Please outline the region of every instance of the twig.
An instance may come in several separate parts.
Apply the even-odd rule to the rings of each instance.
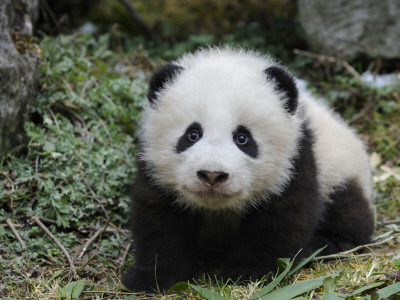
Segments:
[[[344,254],[349,254],[358,251],[359,249],[366,248],[379,245],[384,244],[389,241],[393,239],[394,237],[392,236],[390,236],[384,240],[378,242],[362,245],[356,247],[347,251],[341,252]]]
[[[110,221],[110,225],[117,231],[123,235],[132,243],[132,240],[128,233],[124,231],[115,225],[111,222]]]
[[[74,263],[71,257],[68,252],[65,248],[49,230],[40,220],[39,217],[33,215],[32,220],[49,236],[62,251],[64,254],[66,258],[69,263],[71,271],[72,272],[74,277],[77,277],[77,274],[75,268]]]
[[[109,218],[106,224],[102,230],[100,231],[99,238],[96,248],[94,251],[94,252],[91,257],[87,260],[83,266],[84,267],[91,261],[92,261],[94,257],[95,257],[100,246],[100,244],[102,240],[102,236],[105,231],[109,225],[110,221],[110,219]]]
[[[85,226],[80,226],[78,229],[79,231],[83,233],[87,233],[89,231],[96,231],[103,228],[104,227],[101,227],[93,225],[89,225]],[[114,233],[119,232],[119,231],[113,228],[108,228],[103,232],[110,233]],[[127,233],[123,231],[120,229],[124,234],[128,234]]]
[[[95,80],[92,78],[87,81],[85,83],[80,93],[80,97],[82,100],[84,96],[86,91],[90,84],[91,86],[92,82],[93,84]]]
[[[104,130],[105,130],[107,136],[110,141],[112,140],[111,137],[110,131],[108,129],[106,125],[102,119],[101,118],[97,119],[99,120],[101,125],[102,125]],[[112,100],[104,94],[103,97],[107,100],[109,100],[112,104]]]
[[[83,178],[83,180],[85,184],[89,190],[91,194],[92,194],[95,200],[100,204],[102,204],[101,201],[94,192],[88,183],[86,179],[87,178]]]
[[[299,55],[300,55],[311,58],[316,59],[322,62],[336,63],[337,61],[337,59],[335,57],[327,56],[306,51],[297,49],[294,49],[293,52],[294,54]]]
[[[313,261],[317,260],[321,260],[333,258],[348,257],[354,256],[350,254],[357,251],[363,248],[367,248],[373,246],[384,244],[394,238],[395,237],[391,236],[385,239],[385,240],[374,243],[367,244],[358,246],[352,249],[334,254],[330,255],[321,256],[317,257],[314,258]],[[360,255],[353,255],[359,257],[365,256],[369,256],[369,254],[362,254]]]
[[[107,211],[105,209],[102,202],[101,201],[94,192],[90,186],[85,178],[83,180],[85,184],[94,198],[98,203],[105,214],[107,215]]]
[[[41,221],[44,223],[55,225],[57,225],[57,221],[47,218],[43,217],[38,217],[40,220]]]
[[[92,290],[94,291],[82,291],[82,293],[89,294],[89,293],[93,293],[98,294],[98,293],[102,294],[113,295],[136,295],[135,293],[129,292],[118,292],[102,291],[98,291]]]
[[[15,227],[11,219],[7,218],[6,221],[6,222],[8,226],[11,230],[19,242],[21,246],[22,250],[26,250],[27,248],[25,243],[22,239]]]
[[[337,253],[337,254],[322,256],[314,258],[312,261],[322,260],[331,259],[351,260],[353,260],[356,258],[361,259],[367,257],[371,257],[372,255],[371,253],[359,254],[345,254]]]
[[[128,255],[131,247],[132,245],[130,242],[125,249],[125,250],[121,259],[120,263],[121,267],[125,262]]]
[[[360,74],[346,61],[344,60],[340,60],[340,62],[345,69],[350,73],[357,79],[360,80],[361,78]]]
[[[358,113],[354,115],[347,121],[349,125],[355,122],[363,116],[376,104],[376,99],[374,102],[374,98],[368,97],[367,101],[366,101],[367,103]]]
[[[101,231],[99,239],[95,250],[92,256],[89,260],[90,262],[95,256],[96,255],[101,243],[103,234],[106,229],[109,225],[110,223],[110,219],[108,219],[108,220],[102,231]]]
[[[24,227],[20,224],[13,224],[15,228],[19,228]],[[6,223],[1,223],[0,226],[8,226],[8,224]]]
[[[13,193],[14,189],[15,191],[13,181],[11,179],[7,174],[6,172],[0,170],[0,174],[6,177],[9,182],[10,182],[11,186],[11,190]]]
[[[50,107],[49,106],[48,110],[50,113],[54,121],[58,131],[62,131],[60,129],[60,127],[57,120],[56,116]]]
[[[150,39],[155,40],[156,40],[156,38],[154,34],[150,28],[144,21],[139,14],[133,5],[129,0],[120,0],[120,1],[124,6],[130,15],[133,20]]]
[[[293,52],[294,54],[301,55],[311,58],[316,59],[322,62],[337,63],[341,64],[344,68],[356,78],[359,79],[361,78],[360,74],[347,62],[341,59],[336,58],[334,57],[317,54],[302,50],[296,49],[294,49]]]
[[[35,174],[38,175],[39,161],[39,156],[36,156],[35,163]]]
[[[43,7],[45,12],[43,14],[46,20],[47,18],[46,11],[49,16],[50,16],[51,20],[54,24],[56,27],[58,33],[59,31],[60,33],[61,29],[58,22],[57,23],[57,19],[54,13],[48,5],[46,0],[40,0],[40,7]]]
[[[85,244],[80,255],[77,257],[82,258],[84,254],[87,250],[91,243],[93,243],[94,239],[95,241],[97,237],[103,232],[104,232],[104,228],[100,228],[102,229],[98,229],[93,236],[89,239],[88,240]]]
[[[379,225],[383,225],[394,224],[400,223],[400,220],[385,220],[387,221],[382,221],[378,222]]]

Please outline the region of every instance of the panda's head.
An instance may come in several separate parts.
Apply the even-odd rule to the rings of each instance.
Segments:
[[[244,52],[225,49],[210,49],[186,56],[172,64],[165,65],[155,72],[151,80],[148,95],[149,105],[145,108],[142,125],[141,140],[142,145],[141,158],[147,164],[150,176],[161,186],[178,194],[177,202],[189,207],[217,210],[232,209],[236,211],[242,211],[273,194],[279,194],[291,177],[293,159],[297,152],[298,137],[301,133],[300,119],[297,112],[297,90],[292,76],[270,59],[251,52]]]

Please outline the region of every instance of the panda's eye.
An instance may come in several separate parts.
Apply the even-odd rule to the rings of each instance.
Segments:
[[[234,131],[233,130],[232,135],[233,141],[240,150],[254,159],[258,157],[258,146],[249,129],[244,125],[238,125]]]
[[[248,141],[248,137],[244,134],[242,133],[238,133],[240,134],[237,134],[235,138],[235,142],[236,144],[241,146],[246,145]]]
[[[183,152],[192,146],[202,138],[203,134],[203,130],[201,124],[197,122],[194,122],[188,126],[185,131],[180,137],[175,147],[175,149],[177,153],[181,153]]]
[[[200,138],[201,136],[199,131],[197,130],[193,130],[188,133],[188,137],[189,141],[195,143],[193,142],[197,142]]]

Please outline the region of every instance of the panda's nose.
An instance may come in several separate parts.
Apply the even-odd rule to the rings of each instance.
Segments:
[[[229,176],[229,174],[224,172],[215,172],[203,170],[199,170],[198,172],[197,170],[197,176],[200,180],[209,184],[209,185],[213,185],[220,184],[226,182]]]

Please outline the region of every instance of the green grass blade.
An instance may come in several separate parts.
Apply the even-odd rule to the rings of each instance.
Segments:
[[[65,271],[63,270],[59,270],[55,272],[54,273],[51,278],[48,282],[49,283],[55,279],[59,276]]]
[[[370,284],[366,286],[360,288],[356,290],[352,293],[348,295],[348,297],[357,295],[365,291],[379,286],[383,284],[385,282],[376,282],[371,284]]]
[[[296,272],[305,265],[322,252],[327,246],[324,246],[316,251],[311,255],[305,259],[303,260],[291,271],[290,270],[294,262],[294,260],[293,260],[286,266],[285,270],[281,273],[279,277],[278,277],[265,287],[250,298],[251,300],[258,299],[263,296],[267,294],[281,282],[285,277],[289,277],[290,276]]]
[[[186,282],[180,281],[182,282],[178,282],[171,287],[167,290],[167,293],[176,292],[176,291],[185,290],[189,288],[189,284],[190,283]]]
[[[379,294],[380,298],[387,298],[392,295],[397,293],[400,292],[400,282],[397,282],[379,290],[376,292]]]
[[[293,261],[291,261],[287,266],[283,272],[276,278],[270,283],[265,287],[259,291],[251,297],[250,296],[250,300],[258,299],[263,296],[267,294],[279,284],[285,277],[291,268],[293,264]]]
[[[84,281],[81,281],[77,282],[73,290],[72,295],[72,299],[78,299],[80,296],[85,286],[85,282]]]
[[[227,300],[226,298],[212,291],[192,284],[189,284],[190,287],[196,291],[199,295],[208,300]]]
[[[290,299],[304,293],[314,289],[322,285],[325,278],[331,277],[333,278],[337,276],[340,272],[335,273],[330,275],[317,278],[301,282],[284,287],[265,296],[260,298],[262,300],[285,300]]]
[[[326,294],[329,293],[334,293],[335,287],[336,289],[336,284],[335,280],[331,277],[328,277],[324,279],[323,282],[324,289]]]
[[[319,249],[312,254],[308,257],[304,259],[298,264],[294,267],[294,268],[288,275],[288,277],[292,275],[298,271],[301,268],[307,264],[320,254],[327,246],[326,244],[325,246]]]
[[[342,295],[334,293],[328,293],[324,294],[321,300],[343,300],[346,296],[347,295]]]

